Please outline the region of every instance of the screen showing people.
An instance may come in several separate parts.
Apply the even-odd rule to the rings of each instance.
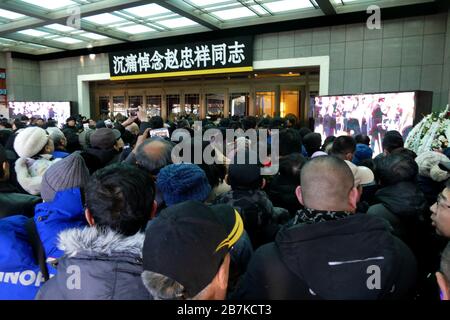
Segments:
[[[71,115],[70,102],[8,102],[9,116],[11,119],[15,118],[19,118],[22,116],[26,116],[29,118],[33,117],[37,118],[41,118],[46,121],[50,119],[56,120],[60,128],[64,123],[65,125],[65,120]]]
[[[373,94],[338,96],[319,96],[315,98],[314,112],[315,124],[315,131],[321,134],[323,139],[329,136],[351,135],[364,134],[369,136],[371,140],[371,146],[375,155],[382,152],[381,142],[386,132],[390,130],[398,130],[405,139],[413,125],[415,106],[415,92],[403,92],[401,93]]]

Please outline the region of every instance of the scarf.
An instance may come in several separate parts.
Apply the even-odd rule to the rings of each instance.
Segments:
[[[318,210],[307,208],[303,208],[297,212],[293,222],[294,225],[302,223],[309,224],[337,220],[342,219],[347,217],[352,213],[344,211],[328,211]]]

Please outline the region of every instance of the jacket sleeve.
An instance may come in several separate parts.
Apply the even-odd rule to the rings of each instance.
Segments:
[[[289,272],[284,266],[278,255],[276,247],[274,243],[270,243],[257,249],[253,255],[248,266],[247,271],[238,285],[236,290],[230,295],[230,299],[235,300],[261,300],[282,299],[286,297],[285,291],[289,288],[288,282],[292,281],[285,275]]]

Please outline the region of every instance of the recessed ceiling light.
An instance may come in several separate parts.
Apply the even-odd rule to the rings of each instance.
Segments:
[[[0,17],[1,17],[13,20],[25,17],[27,16],[14,12],[8,10],[0,9]]]
[[[117,28],[117,30],[131,34],[136,34],[155,31],[155,30],[144,25],[132,25],[130,26],[129,26]]]
[[[141,17],[145,17],[166,13],[170,13],[171,11],[163,7],[156,4],[147,4],[149,5],[144,5],[127,9],[125,11],[134,15]]]
[[[179,18],[163,20],[158,21],[158,24],[161,24],[169,28],[177,28],[196,25],[198,24],[194,21],[187,18],[181,17],[183,18]]]
[[[27,30],[18,31],[18,33],[19,33],[31,36],[37,37],[41,37],[47,35],[49,35],[49,33],[37,30],[31,29],[25,29]]]
[[[214,15],[223,20],[229,20],[241,18],[243,17],[256,16],[256,14],[250,10],[244,7],[240,8],[238,8],[232,9],[210,12]]]
[[[21,0],[24,2],[37,6],[47,9],[54,10],[52,9],[57,9],[77,4],[75,2],[68,0]]]
[[[67,37],[59,37],[61,38],[56,38],[51,40],[56,41],[69,44],[73,44],[83,42],[80,40]]]
[[[126,21],[123,18],[113,15],[109,13],[102,13],[104,14],[100,14],[83,18],[83,20],[85,20],[89,21],[93,23],[104,25],[119,22],[121,22]]]
[[[59,24],[50,24],[52,25],[48,25],[44,26],[44,27],[59,31],[65,32],[69,31],[73,31],[76,30],[75,28]]]

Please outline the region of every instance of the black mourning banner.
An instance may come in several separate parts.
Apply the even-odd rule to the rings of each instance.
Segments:
[[[178,44],[177,45],[127,51],[109,53],[109,60],[110,76],[111,80],[119,80],[179,76],[253,71],[253,40],[252,36],[238,37],[201,42]]]

